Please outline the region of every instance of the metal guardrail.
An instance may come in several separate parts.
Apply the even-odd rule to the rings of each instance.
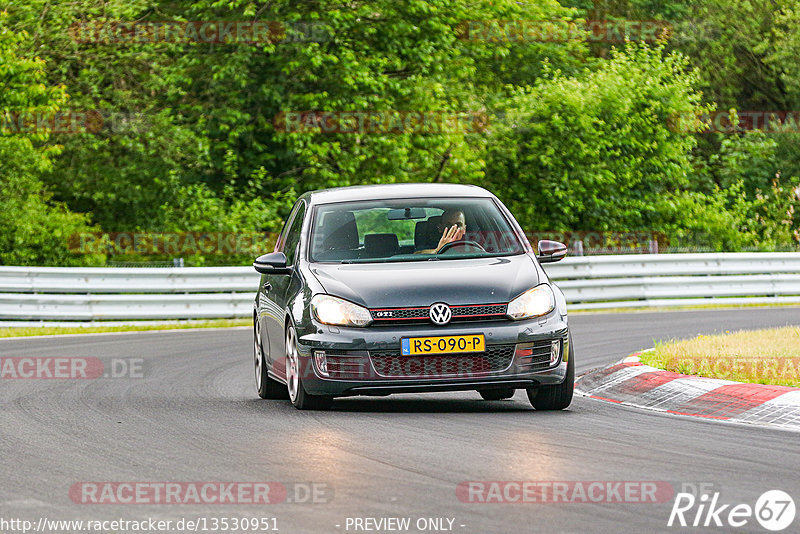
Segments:
[[[248,317],[252,312],[252,302],[258,283],[258,276],[251,267],[176,268],[149,269],[143,268],[86,268],[0,267],[0,321],[91,321],[225,318]],[[546,272],[563,290],[571,309],[593,309],[674,305],[764,303],[800,303],[800,253],[725,253],[721,254],[692,254],[601,256],[567,258],[559,263],[545,265]]]
[[[0,321],[18,320],[49,321],[88,321],[227,318],[248,317],[252,312],[252,301],[258,285],[259,275],[250,267],[171,268],[90,268],[0,267]]]
[[[0,267],[0,293],[81,293],[85,294],[106,293],[191,293],[256,292],[259,276],[251,267],[164,268],[67,268],[45,267]]]
[[[686,254],[603,256],[568,258],[559,263],[544,266],[547,273],[564,292],[571,309],[599,309],[617,307],[639,307],[706,304],[779,303],[800,303],[800,253],[698,253]]]

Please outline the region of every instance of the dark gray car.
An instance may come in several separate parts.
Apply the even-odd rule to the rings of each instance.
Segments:
[[[297,200],[272,253],[258,257],[253,266],[262,275],[254,308],[254,361],[258,394],[263,398],[287,398],[299,409],[328,408],[335,396],[384,395],[394,393],[475,390],[487,401],[512,397],[516,389],[525,389],[534,408],[542,410],[564,409],[573,399],[574,360],[564,295],[548,278],[539,263],[558,261],[567,253],[563,243],[540,241],[536,255],[512,215],[496,197],[481,187],[449,184],[397,184],[340,188],[306,193]]]

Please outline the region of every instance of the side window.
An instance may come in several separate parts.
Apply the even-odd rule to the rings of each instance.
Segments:
[[[287,258],[287,265],[293,265],[295,261],[296,255],[305,213],[305,203],[301,202],[299,207],[295,212],[294,216],[286,233],[282,240],[283,242],[283,251]]]

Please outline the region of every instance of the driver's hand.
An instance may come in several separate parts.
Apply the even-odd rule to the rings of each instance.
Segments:
[[[465,228],[460,228],[456,225],[452,225],[451,227],[445,229],[439,242],[436,248],[437,253],[445,244],[455,241],[462,240],[465,234]]]

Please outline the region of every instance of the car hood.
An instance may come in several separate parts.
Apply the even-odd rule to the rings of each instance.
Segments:
[[[539,283],[540,278],[533,259],[524,253],[516,256],[450,260],[362,264],[312,264],[311,269],[328,294],[338,296],[369,308],[393,307],[428,306],[436,302],[444,302],[452,305],[505,303]]]

